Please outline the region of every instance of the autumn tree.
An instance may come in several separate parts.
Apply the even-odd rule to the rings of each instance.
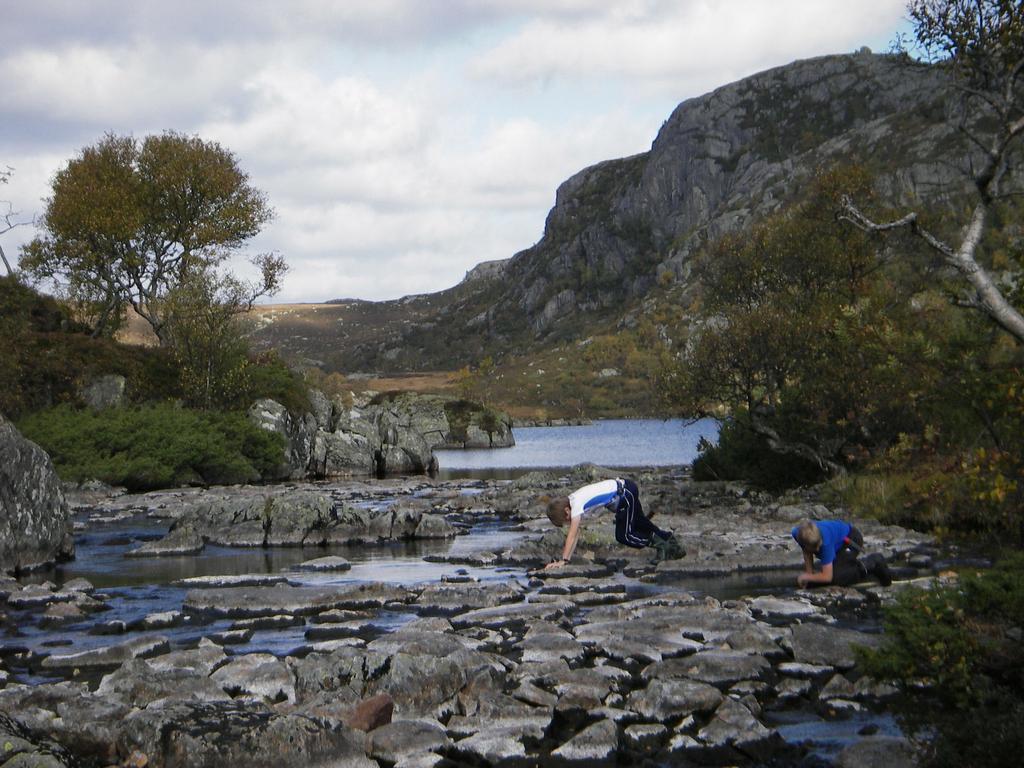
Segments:
[[[216,143],[173,132],[138,139],[108,134],[94,146],[87,147],[55,175],[40,225],[44,233],[23,248],[20,266],[34,279],[50,279],[96,306],[95,325],[98,334],[115,321],[124,305],[128,305],[149,323],[162,345],[169,341],[165,298],[192,274],[204,274],[220,265],[260,231],[274,215],[263,193],[252,186],[233,154]],[[262,276],[255,294],[269,294],[278,289],[283,262],[277,257],[262,256],[255,259]]]
[[[1021,265],[1017,264],[1016,274],[1002,283],[992,275],[985,254],[985,237],[996,224],[1001,204],[1023,191],[1017,177],[1024,126],[1024,4],[1019,0],[912,0],[908,7],[916,42],[925,57],[950,72],[960,96],[952,105],[952,118],[973,149],[966,162],[973,184],[973,198],[969,218],[952,238],[944,238],[923,225],[920,210],[884,222],[868,216],[853,195],[843,201],[844,218],[867,232],[885,232],[906,228],[919,238],[969,285],[968,292],[955,298],[959,305],[979,310],[1020,343],[1024,342],[1024,314],[1006,294],[1021,277]]]

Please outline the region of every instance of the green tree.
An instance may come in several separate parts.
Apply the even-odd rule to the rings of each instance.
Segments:
[[[1020,160],[1021,138],[1024,133],[1024,4],[1017,0],[912,0],[908,6],[918,47],[925,57],[950,72],[961,96],[952,106],[952,117],[969,140],[973,152],[969,158],[948,158],[970,169],[974,198],[969,218],[949,241],[924,226],[920,212],[914,211],[887,222],[878,222],[860,209],[855,195],[844,200],[845,218],[865,231],[884,232],[906,228],[915,234],[971,287],[969,293],[955,297],[959,305],[981,311],[1020,343],[1024,342],[1024,314],[1006,294],[1020,281],[1022,264],[1018,261],[1011,277],[1001,282],[990,273],[990,255],[985,253],[985,235],[999,223],[999,207],[1022,190],[1014,172]]]
[[[893,300],[892,284],[882,269],[874,237],[855,229],[834,226],[834,206],[842,195],[870,196],[870,178],[859,168],[847,168],[820,174],[808,199],[741,234],[726,236],[702,252],[696,268],[704,291],[698,317],[699,326],[669,384],[674,402],[688,415],[729,413],[733,418],[730,435],[741,429],[765,449],[800,458],[826,472],[836,472],[887,445],[899,432],[919,429],[915,403],[928,395],[932,372],[919,362],[928,359],[927,338],[906,331],[917,321],[907,303]]]
[[[249,345],[245,338],[243,314],[250,309],[259,292],[257,287],[231,276],[221,276],[208,264],[197,264],[183,274],[178,282],[161,302],[161,311],[165,319],[166,340],[178,363],[182,389],[189,404],[204,408],[230,406],[236,403],[248,389]],[[283,262],[274,269],[283,275],[285,269]]]
[[[102,333],[127,303],[148,322],[163,345],[169,341],[164,299],[187,275],[220,265],[258,232],[274,215],[263,193],[253,187],[232,153],[215,143],[172,132],[137,139],[109,134],[94,146],[87,147],[54,176],[51,194],[40,222],[43,234],[24,247],[20,266],[35,279],[52,279],[96,306],[96,333]],[[271,293],[279,286],[281,260],[263,255],[254,259],[262,274],[258,293]]]

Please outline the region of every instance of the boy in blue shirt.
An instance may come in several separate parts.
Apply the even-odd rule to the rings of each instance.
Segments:
[[[567,496],[556,497],[548,502],[547,513],[552,523],[558,527],[569,526],[561,558],[546,565],[545,570],[562,567],[570,561],[576,546],[583,517],[606,506],[615,511],[615,536],[617,541],[632,548],[655,547],[658,552],[658,559],[673,559],[685,556],[685,552],[672,533],[659,528],[645,516],[640,502],[638,488],[634,480],[617,478],[585,485]]]
[[[859,530],[846,521],[828,520],[815,521],[805,520],[792,529],[792,536],[801,548],[804,556],[804,568],[797,578],[797,582],[800,587],[816,584],[833,584],[845,586],[858,582],[869,576],[875,576],[883,586],[891,585],[891,577],[884,557],[876,553],[859,560],[857,555],[863,550],[863,537]],[[816,555],[822,569],[814,571],[813,562]]]

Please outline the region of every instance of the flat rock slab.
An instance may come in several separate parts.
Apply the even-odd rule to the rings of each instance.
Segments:
[[[390,656],[397,653],[418,654],[433,656],[447,656],[462,650],[474,650],[481,644],[471,639],[449,632],[443,632],[402,628],[396,632],[384,635],[369,643],[367,649]]]
[[[543,739],[545,733],[552,723],[553,709],[549,709],[545,714],[515,716],[507,717],[454,715],[448,721],[447,730],[453,737],[462,738],[482,733],[515,735],[522,740],[526,738],[537,740]]]
[[[918,765],[918,760],[912,745],[907,739],[887,737],[869,737],[858,741],[843,749],[835,761],[836,768],[872,768],[883,765],[889,768],[913,768]]]
[[[514,730],[507,730],[499,728],[495,728],[480,732],[456,742],[453,747],[460,755],[481,760],[492,765],[508,761],[523,760],[526,756],[526,750],[521,735]]]
[[[768,751],[769,741],[777,735],[757,720],[745,705],[730,698],[725,698],[707,726],[699,731],[698,737],[707,747],[716,748],[729,746],[734,747],[752,757],[764,757]]]
[[[853,646],[858,645],[873,648],[879,647],[883,640],[881,635],[837,628],[816,623],[798,624],[792,628],[792,645],[795,662],[846,669],[852,668],[856,662]]]
[[[395,763],[405,757],[419,753],[440,751],[446,749],[452,744],[444,728],[440,724],[417,720],[409,721],[395,721],[370,731],[366,737],[366,751],[373,758],[391,763]]]
[[[762,596],[747,601],[753,616],[772,618],[785,619],[790,621],[799,619],[804,620],[812,618],[827,618],[827,614],[824,608],[813,604],[808,600],[797,598],[789,599],[767,596]]]
[[[561,578],[548,580],[539,580],[540,587],[538,591],[542,594],[571,594],[575,595],[589,592],[608,595],[624,595],[626,591],[626,583],[578,578]]]
[[[174,581],[171,585],[180,587],[201,589],[206,588],[245,587],[256,587],[271,586],[290,583],[285,576],[260,574],[242,574],[238,575],[208,576],[193,577]]]
[[[347,768],[380,768],[365,756],[361,735],[347,728],[339,728],[329,722],[296,714],[277,713],[267,708],[239,701],[228,702],[182,702],[134,711],[125,718],[121,727],[124,739],[149,757],[149,766],[273,766],[279,767],[343,765]]]
[[[432,584],[424,587],[416,599],[415,604],[419,611],[444,614],[463,613],[467,611],[493,607],[523,600],[524,590],[516,580],[510,580],[495,584],[456,584],[450,583]]]
[[[293,675],[284,662],[270,654],[260,653],[239,655],[210,675],[211,679],[232,696],[237,696],[242,694],[261,698],[273,703],[284,701],[295,702],[296,695]]]
[[[657,722],[667,722],[698,712],[710,712],[718,708],[723,699],[722,693],[716,688],[707,684],[691,680],[653,679],[645,689],[632,692],[628,699],[628,707],[650,721]]]
[[[199,553],[205,548],[205,541],[201,535],[191,531],[186,532],[173,532],[159,541],[148,542],[136,548],[125,553],[125,557],[154,557],[190,555]]]
[[[629,725],[625,728],[624,735],[626,743],[635,749],[646,750],[654,748],[667,738],[668,730],[665,725],[660,724],[637,724]]]
[[[152,657],[146,660],[147,665],[156,671],[181,670],[191,670],[206,677],[227,661],[227,657],[221,646],[208,642],[201,642],[200,647],[193,649],[176,651]]]
[[[531,572],[531,576],[546,581],[555,581],[563,579],[602,579],[612,575],[615,569],[606,564],[595,564],[566,565],[559,568],[548,570],[542,570]]]
[[[296,571],[319,572],[339,572],[351,570],[351,563],[344,558],[336,556],[326,556],[328,557],[315,558],[296,565],[292,566],[291,570]]]
[[[726,687],[743,680],[756,680],[772,669],[770,663],[760,656],[737,651],[705,650],[683,658],[667,659],[651,665],[644,670],[643,677],[650,679],[690,679],[721,687]]]
[[[637,618],[628,620],[582,624],[574,629],[580,643],[594,650],[597,654],[621,661],[655,662],[665,658],[692,654],[704,648],[702,643],[684,637],[677,627],[672,626],[665,621]]]
[[[46,669],[98,668],[114,666],[118,666],[132,659],[169,652],[168,638],[161,636],[135,638],[117,645],[96,649],[67,654],[54,654],[44,659],[41,666]]]
[[[552,621],[568,613],[575,612],[577,606],[570,601],[558,600],[547,603],[519,603],[475,610],[454,616],[450,620],[455,629],[476,626],[492,629],[500,629],[526,625],[539,620]]]
[[[7,604],[13,609],[29,609],[42,607],[54,603],[72,601],[77,597],[76,593],[69,591],[56,592],[41,585],[29,585],[19,591],[11,593],[7,599]]]
[[[268,587],[245,587],[193,590],[188,593],[183,604],[184,611],[224,617],[245,618],[283,614],[296,615],[310,615],[333,609],[348,608],[380,607],[391,602],[409,602],[415,594],[399,587],[374,583],[345,587],[294,587],[283,585]]]
[[[573,763],[591,761],[607,761],[613,759],[618,749],[618,736],[616,724],[610,720],[602,720],[591,725],[552,752],[552,755]]]
[[[831,674],[835,671],[833,667],[826,665],[818,665],[795,662],[785,662],[777,665],[777,670],[780,675],[796,678],[805,679],[811,679],[823,677]]]
[[[585,654],[585,647],[571,636],[566,633],[565,637],[555,634],[540,634],[524,638],[521,645],[523,662],[546,662],[561,658],[572,664],[581,661]]]

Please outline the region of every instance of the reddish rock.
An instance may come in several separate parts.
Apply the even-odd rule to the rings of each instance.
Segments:
[[[380,694],[359,702],[344,718],[345,724],[354,729],[362,731],[369,732],[381,726],[391,723],[394,709],[394,701],[389,694]]]

